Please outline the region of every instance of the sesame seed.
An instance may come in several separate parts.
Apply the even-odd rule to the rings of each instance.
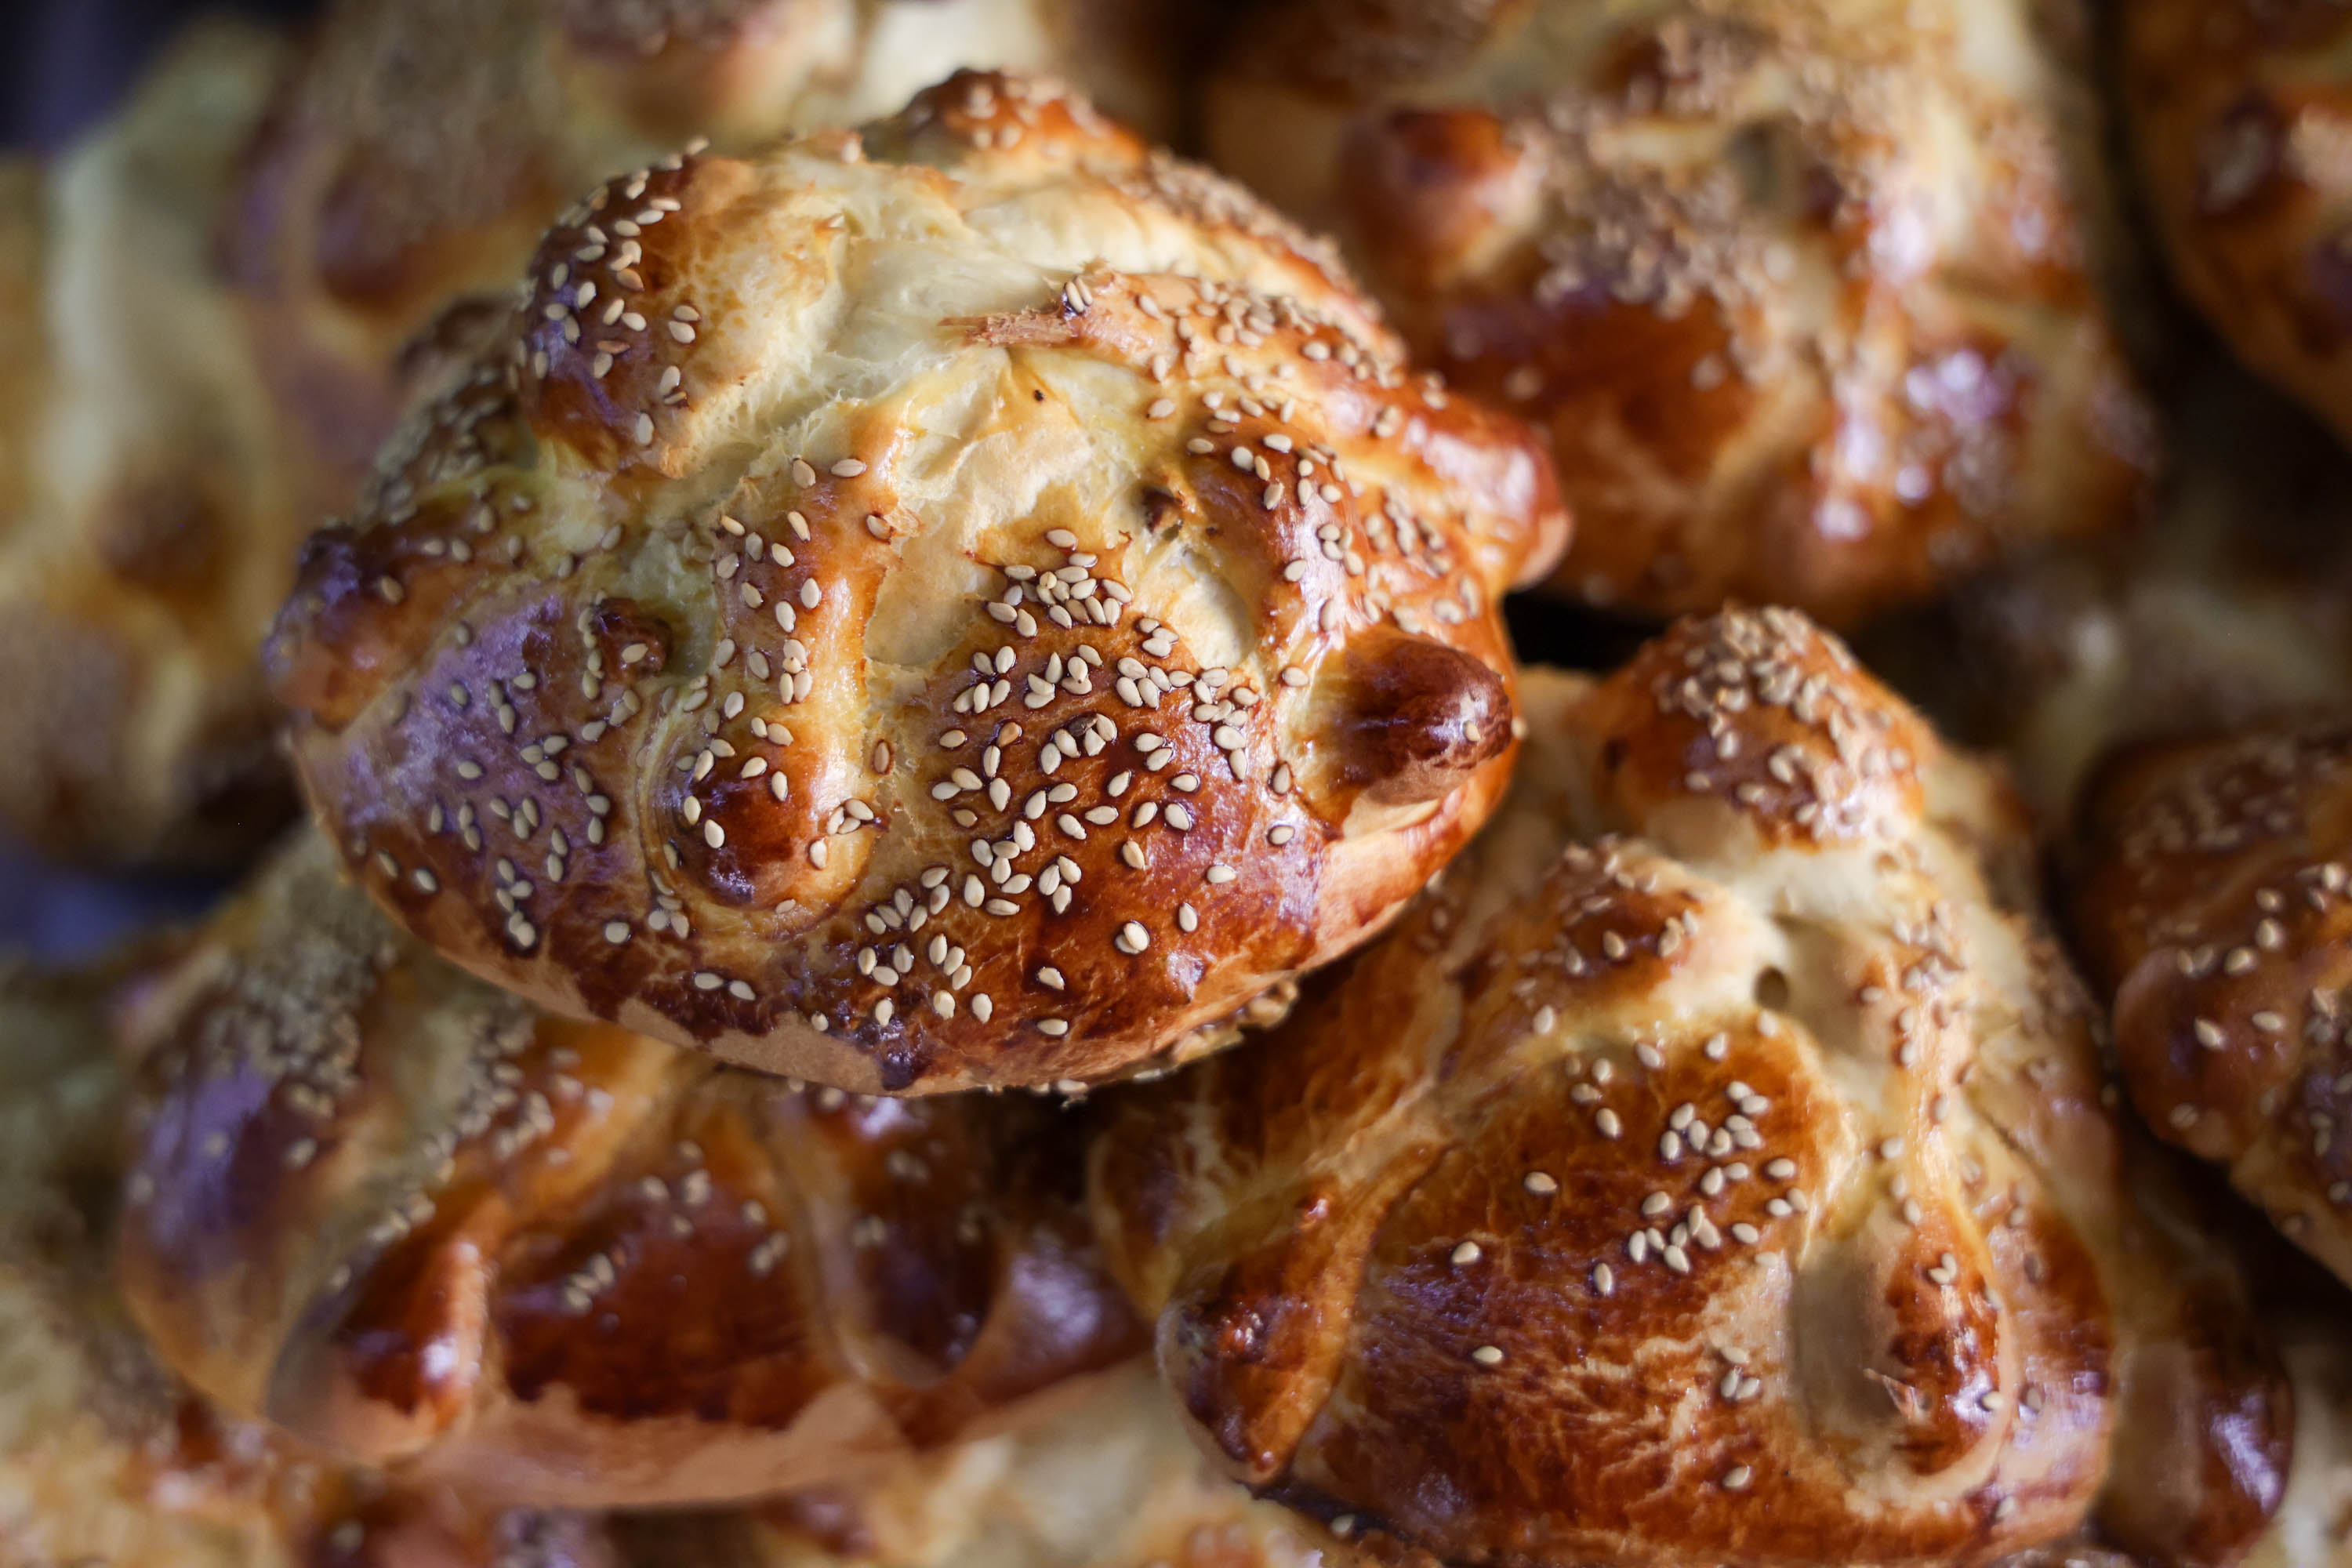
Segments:
[[[1474,1241],[1464,1241],[1455,1247],[1450,1255],[1450,1261],[1456,1266],[1464,1266],[1476,1262],[1483,1256],[1481,1247]]]
[[[1471,1359],[1481,1366],[1492,1367],[1501,1364],[1505,1359],[1505,1353],[1500,1348],[1491,1344],[1483,1344],[1471,1351]]]

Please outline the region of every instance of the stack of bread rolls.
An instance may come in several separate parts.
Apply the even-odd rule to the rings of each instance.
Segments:
[[[0,968],[0,1563],[337,1568],[2229,1568],[2352,1564],[2352,614],[2336,571],[2247,563],[2252,515],[2317,539],[2352,459],[2227,362],[2326,406],[2325,195],[2352,163],[2330,138],[2327,7],[2186,0],[2101,18],[2036,0],[1227,0],[1213,9],[1082,0],[337,0],[301,38],[201,32],[81,151],[11,172],[0,333],[60,386],[0,401],[1,810],[53,858],[236,870],[217,910],[76,967]]]

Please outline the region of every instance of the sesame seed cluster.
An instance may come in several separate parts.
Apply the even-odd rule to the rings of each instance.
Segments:
[[[408,410],[504,315],[505,294],[551,221],[585,188],[706,132],[729,148],[761,145],[789,130],[867,119],[971,59],[1068,73],[1157,133],[1173,125],[1172,0],[321,0],[318,25],[300,33],[208,20],[173,41],[121,107],[58,158],[9,157],[0,174],[0,351],[25,374],[0,407],[0,822],[54,858],[104,867],[242,869],[298,809],[256,655],[303,538],[323,516],[349,510],[371,459]]]
[[[1530,733],[1512,796],[1485,835],[1388,935],[1320,980],[1271,1039],[1123,1099],[1094,1150],[1095,1204],[1117,1275],[1158,1318],[1162,1370],[1230,1472],[1353,1535],[1467,1563],[1539,1539],[1539,1562],[1926,1561],[1994,1555],[2070,1533],[2105,1478],[2118,1369],[2147,1331],[2116,1230],[2118,1165],[2086,1000],[2048,937],[2006,902],[2004,858],[2022,852],[2022,831],[1994,777],[1946,748],[1833,640],[1791,611],[1732,612],[1678,625],[1601,682],[1531,669],[1521,681]]]
[[[1423,362],[1546,426],[1580,527],[1554,584],[1583,601],[1654,616],[1708,610],[1731,599],[1790,604],[1838,625],[1921,598],[2028,541],[2116,531],[2143,508],[2155,461],[2153,425],[2091,282],[2085,233],[2100,213],[2080,128],[2095,119],[2084,81],[2018,0],[1888,6],[1870,0],[1694,0],[1609,8],[1566,0],[1458,14],[1415,29],[1382,26],[1382,0],[1288,0],[1222,58],[1207,132],[1219,163],[1339,236]],[[1381,57],[1363,35],[1421,41]],[[1269,120],[1313,132],[1270,138]]]
[[[608,1026],[570,1024],[454,969],[395,930],[341,873],[330,845],[310,834],[279,857],[184,960],[147,1017],[117,1257],[124,1298],[164,1361],[200,1394],[238,1418],[265,1420],[307,1447],[542,1509],[706,1503],[837,1482],[907,1452],[935,1447],[1140,1348],[1140,1331],[1087,1245],[1076,1123],[1036,1099],[875,1099],[744,1071]]]
[[[128,1310],[110,1253],[130,1086],[106,1019],[129,965],[110,961],[69,973],[0,968],[0,1540],[13,1561],[105,1563],[111,1568],[273,1568],[302,1563],[446,1563],[477,1568],[585,1568],[603,1536],[595,1521],[495,1507],[458,1513],[418,1490],[387,1488],[382,1476],[301,1445],[263,1422],[221,1409],[178,1379]]]
[[[310,799],[352,868],[401,922],[462,964],[562,1014],[606,1019],[758,1067],[868,1091],[1085,1082],[1215,1045],[1400,907],[1475,828],[1502,790],[1515,715],[1499,595],[1545,567],[1566,526],[1530,435],[1404,368],[1395,345],[1324,251],[1222,181],[1150,152],[1055,86],[969,72],[863,132],[819,132],[745,162],[692,151],[609,184],[549,233],[509,334],[387,451],[359,514],[314,538],[271,653]]]
[[[2341,803],[2352,783],[2352,731],[2339,716],[2257,722],[2204,739],[2146,742],[2114,760],[2093,786],[2076,853],[2075,921],[2095,978],[2114,999],[2115,1054],[2137,1110],[2160,1137],[2228,1170],[2231,1181],[2290,1237],[2342,1278],[2352,1279],[2352,1153],[2342,1132],[2352,1126],[2352,1020],[2343,994],[2352,977],[2352,849]]]

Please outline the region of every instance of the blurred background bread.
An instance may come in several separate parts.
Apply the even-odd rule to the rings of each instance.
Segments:
[[[2094,239],[2109,205],[2076,7],[2017,0],[1637,0],[1466,4],[1460,0],[1271,0],[1226,34],[1205,93],[1205,142],[1218,163],[1342,243],[1425,363],[1517,409],[1548,431],[1580,531],[1555,582],[1563,594],[1647,616],[1710,609],[1727,599],[1790,604],[1837,624],[1931,595],[1957,578],[2045,540],[2126,529],[2146,505],[2156,434],[2099,290]]]
[[[0,409],[0,816],[45,851],[121,864],[162,858],[234,864],[291,809],[255,655],[317,494],[278,424],[236,305],[219,280],[215,247],[242,153],[285,56],[279,42],[256,28],[223,25],[183,38],[105,131],[52,165],[16,163],[0,182],[0,266],[8,271],[0,329],[16,373]]]
[[[0,173],[0,341],[23,371],[0,405],[0,724],[16,742],[0,753],[0,819],[49,857],[109,864],[233,867],[250,856],[291,808],[253,657],[305,533],[354,500],[357,480],[405,404],[498,318],[545,225],[583,190],[700,134],[748,146],[783,131],[882,111],[962,64],[1064,70],[1161,133],[1176,124],[1181,9],[1165,0],[337,0],[291,44],[255,25],[215,24],[173,46],[123,108],[51,165],[19,161]]]

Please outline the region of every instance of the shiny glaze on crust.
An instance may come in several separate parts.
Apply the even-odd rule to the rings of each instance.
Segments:
[[[2120,76],[2135,153],[2156,229],[2180,287],[2243,362],[2297,398],[2343,437],[2352,434],[2352,173],[2340,150],[2352,127],[2351,13],[2325,0],[2140,0],[2119,10]]]
[[[2179,1466],[2209,1479],[2277,1436],[2259,1353],[2233,1362],[2173,1299],[2166,1268],[2141,1260],[2102,1093],[2087,1003],[2050,939],[2016,910],[2031,847],[1998,781],[1939,741],[1810,623],[1781,610],[1683,623],[1599,684],[1536,671],[1525,678],[1530,750],[1510,804],[1456,867],[1377,944],[1320,979],[1272,1038],[1119,1100],[1094,1158],[1096,1211],[1121,1280],[1158,1316],[1160,1367],[1206,1445],[1237,1478],[1393,1550],[1465,1564],[1988,1563],[2035,1544],[2076,1539],[2106,1486],[2123,1378],[2178,1397]],[[2133,1497],[2141,1538],[2246,1543],[2276,1495],[2223,1475],[2183,1497]]]
[[[2251,724],[2226,734],[2132,747],[2105,767],[2088,793],[2076,857],[2075,925],[2094,974],[2114,998],[2116,1050],[2136,1106],[2159,1136],[2228,1170],[2233,1184],[2339,1278],[2352,1279],[2352,1153],[2340,1131],[2352,1119],[2352,1023],[2343,994],[2352,980],[2352,914],[2344,853],[2352,843],[2352,723],[2335,713]]]
[[[601,1525],[582,1518],[473,1508],[442,1487],[404,1485],[290,1442],[281,1432],[219,1410],[170,1374],[132,1322],[110,1268],[109,1243],[117,1206],[126,1086],[106,1033],[110,995],[155,952],[79,973],[0,970],[0,1560],[14,1564],[102,1564],[104,1568],[612,1568]]]
[[[147,1046],[118,1265],[133,1310],[172,1367],[230,1412],[267,1417],[309,1442],[504,1501],[601,1507],[718,1500],[851,1478],[878,1462],[970,1434],[1133,1352],[1139,1331],[1094,1259],[1077,1195],[1077,1130],[1066,1113],[1027,1100],[909,1104],[790,1086],[614,1029],[551,1019],[425,954],[339,879],[327,847],[310,838],[287,854],[142,1003],[135,1032]]]
[[[243,161],[233,220],[222,226],[224,266],[247,311],[278,408],[340,472],[341,506],[402,410],[389,374],[403,346],[454,300],[503,297],[545,228],[583,188],[700,134],[732,149],[760,145],[788,131],[866,118],[958,65],[989,62],[1076,72],[1133,113],[1165,116],[1168,88],[1155,58],[1169,47],[1170,16],[1160,0],[1121,5],[1125,27],[1097,28],[1095,0],[335,0],[283,79]],[[909,23],[925,30],[919,59],[908,58]]]
[[[1324,252],[1228,184],[1149,151],[1076,100],[1012,78],[964,75],[877,126],[792,142],[751,163],[690,154],[606,186],[549,236],[509,347],[388,449],[362,518],[314,537],[272,653],[310,799],[369,890],[445,955],[562,1013],[606,1019],[763,1068],[892,1094],[1097,1079],[1230,1038],[1234,1016],[1377,929],[1472,832],[1502,791],[1511,750],[1510,658],[1496,599],[1551,558],[1567,524],[1527,431],[1414,375]]]
[[[2093,106],[2025,0],[1895,5],[1884,0],[1532,0],[1493,5],[1446,0],[1288,0],[1265,6],[1223,58],[1208,109],[1209,141],[1223,166],[1340,238],[1423,362],[1528,416],[1548,434],[1580,531],[1555,584],[1578,597],[1647,616],[1713,608],[1732,597],[1790,604],[1843,624],[1911,600],[2037,539],[2115,531],[2142,509],[2153,461],[2151,427],[2089,277]]]

